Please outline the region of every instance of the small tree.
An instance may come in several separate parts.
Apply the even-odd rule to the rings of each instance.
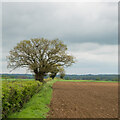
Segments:
[[[59,71],[58,66],[55,66],[55,67],[51,72],[49,76],[50,76],[50,78],[54,79],[57,74]]]
[[[63,67],[60,67],[59,70],[59,74],[61,79],[63,79],[65,75],[65,71]]]
[[[97,76],[96,80],[100,80],[99,76],[98,78]]]
[[[1,76],[3,80],[4,78],[5,80],[10,79],[10,76],[6,75],[3,75]]]
[[[50,76],[50,78],[54,79],[57,74],[58,73],[52,72],[51,72],[49,76]]]
[[[45,74],[51,72],[54,67],[57,66],[70,66],[73,62],[74,64],[74,60],[73,56],[69,55],[66,53],[67,49],[67,46],[61,41],[57,39],[55,40],[48,40],[43,38],[37,39],[39,38],[34,38],[36,39],[24,40],[19,43],[10,51],[10,55],[6,58],[8,58],[8,68],[10,68],[13,70],[20,67],[26,67],[32,72],[35,74],[35,79],[40,81],[43,82],[43,77],[44,79]]]
[[[65,72],[61,72],[63,73],[60,73],[60,78],[63,79],[65,75]]]

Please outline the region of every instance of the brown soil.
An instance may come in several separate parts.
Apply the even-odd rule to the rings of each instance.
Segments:
[[[117,118],[118,116],[118,83],[106,83],[88,82],[55,82],[53,86],[53,92],[52,99],[50,105],[50,111],[48,114],[48,118]]]

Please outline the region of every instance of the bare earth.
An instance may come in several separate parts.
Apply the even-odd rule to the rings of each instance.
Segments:
[[[113,83],[87,82],[59,82],[61,81],[54,83],[53,88],[53,93],[51,103],[49,107],[50,107],[50,111],[48,114],[48,118],[117,118],[118,116],[118,83]]]

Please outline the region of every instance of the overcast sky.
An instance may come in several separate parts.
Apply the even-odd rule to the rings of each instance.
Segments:
[[[94,3],[96,2],[76,3],[54,3],[56,2],[50,3],[34,3],[36,2],[28,3],[23,2],[19,3],[14,3],[16,2],[10,3],[7,2],[2,4],[2,21],[3,19],[2,28],[2,52],[3,56],[2,57],[2,69],[3,73],[9,73],[9,70],[7,68],[6,56],[9,55],[9,51],[18,43],[22,40],[28,40],[31,38],[39,38],[43,37],[51,40],[57,38],[61,39],[66,45],[67,43],[69,53],[76,57],[77,62],[69,68],[66,68],[66,74],[95,74],[118,73],[118,40],[117,36],[118,22],[118,2],[112,2],[110,3],[106,2],[102,2]],[[30,73],[25,69],[17,69],[11,73]]]

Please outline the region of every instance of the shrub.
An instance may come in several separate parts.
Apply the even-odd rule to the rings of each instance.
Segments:
[[[42,83],[38,81],[3,81],[2,84],[2,110],[3,108],[2,113],[2,117],[5,118],[6,118],[8,114],[12,113],[12,112],[20,110],[20,109],[23,105],[25,103],[36,93],[41,89]]]
[[[51,81],[53,79],[51,78],[47,78],[43,80],[46,82]]]

